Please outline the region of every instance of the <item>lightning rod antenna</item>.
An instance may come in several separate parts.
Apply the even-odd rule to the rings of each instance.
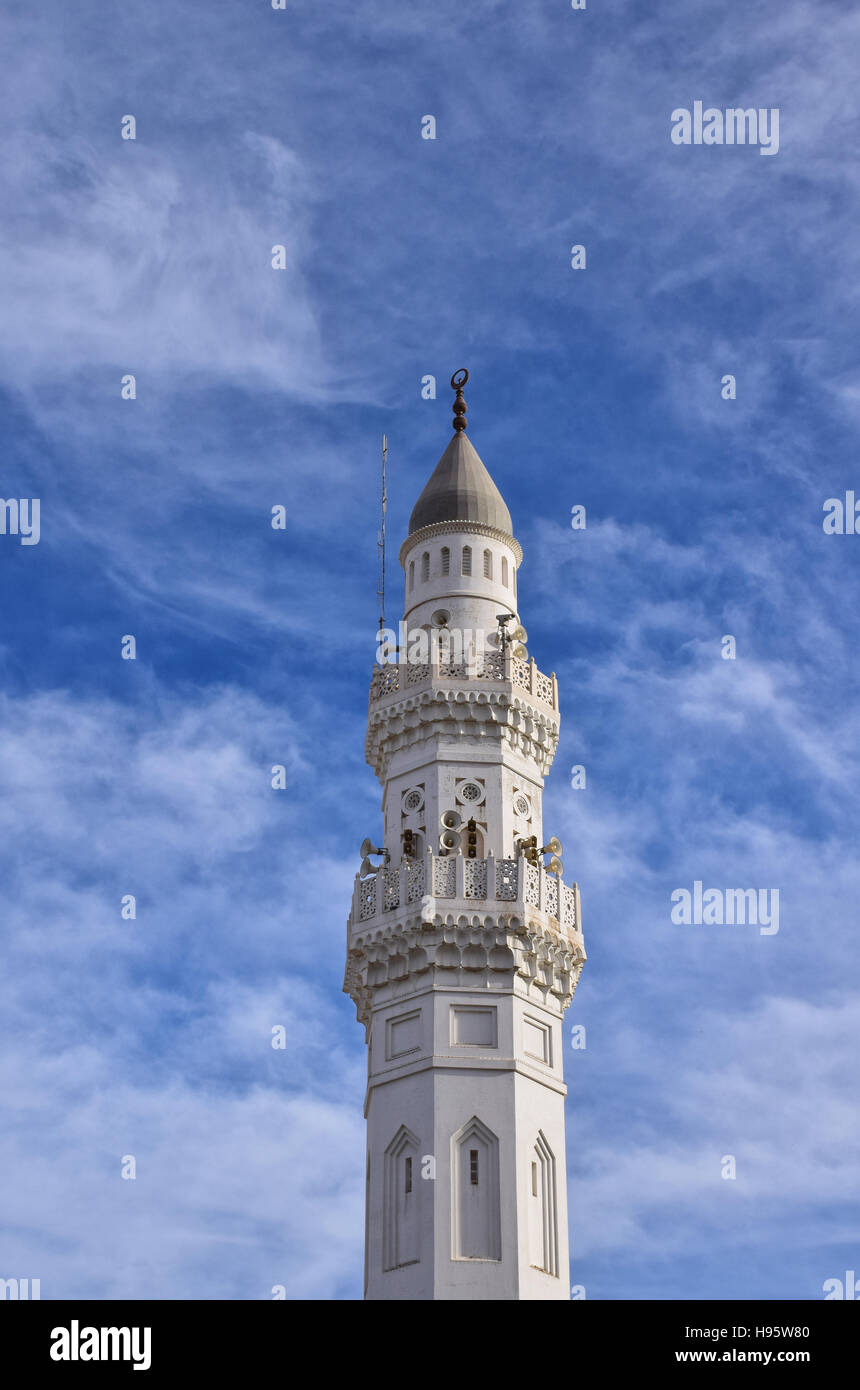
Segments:
[[[381,479],[381,529],[378,535],[377,545],[380,558],[380,583],[376,594],[380,600],[380,631],[385,628],[385,543],[387,500],[387,454],[388,450],[387,437],[383,433],[382,440]]]

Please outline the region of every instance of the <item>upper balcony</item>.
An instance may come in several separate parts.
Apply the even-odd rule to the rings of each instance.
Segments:
[[[418,695],[441,682],[456,688],[460,683],[465,690],[474,691],[476,684],[485,687],[489,683],[498,688],[510,687],[513,694],[522,694],[549,710],[558,713],[558,688],[555,674],[548,676],[539,671],[534,660],[520,661],[509,652],[486,652],[474,661],[451,662],[440,657],[424,663],[404,662],[375,667],[371,681],[370,706],[379,706],[407,695]]]

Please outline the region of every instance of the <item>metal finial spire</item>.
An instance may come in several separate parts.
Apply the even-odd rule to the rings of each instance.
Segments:
[[[453,425],[455,432],[465,431],[467,427],[466,413],[467,408],[463,393],[463,388],[469,379],[469,372],[466,368],[457,370],[451,377],[451,387],[457,392],[454,404],[454,418]]]

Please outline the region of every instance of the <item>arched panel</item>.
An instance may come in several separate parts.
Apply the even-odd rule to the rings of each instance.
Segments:
[[[420,1176],[420,1162],[418,1139],[402,1125],[385,1151],[384,1160],[383,1227],[383,1270],[391,1270],[420,1261],[420,1231],[418,1215],[418,1199]]]
[[[539,1131],[536,1141],[528,1154],[528,1199],[527,1203],[530,1262],[532,1266],[553,1276],[558,1276],[558,1241],[555,1158],[543,1133]]]
[[[452,1137],[452,1259],[501,1260],[501,1237],[498,1138],[475,1116]]]

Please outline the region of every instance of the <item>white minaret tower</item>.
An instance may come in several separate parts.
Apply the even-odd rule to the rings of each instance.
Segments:
[[[455,434],[414,507],[400,557],[407,581],[399,642],[384,643],[371,683],[366,754],[383,787],[384,835],[357,877],[348,925],[345,988],[355,1002],[368,1044],[365,1298],[372,1299],[569,1299],[562,1021],[585,960],[578,890],[562,882],[558,843],[543,844],[542,789],[558,743],[558,684],[528,660],[517,608],[517,571],[522,558],[506,504],[465,433],[464,371],[455,374]]]

